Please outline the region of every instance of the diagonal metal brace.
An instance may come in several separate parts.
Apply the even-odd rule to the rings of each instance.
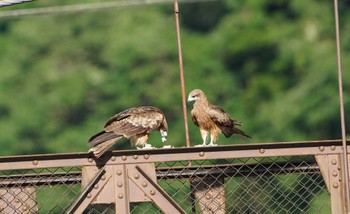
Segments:
[[[146,195],[165,213],[180,214],[185,214],[185,212],[167,193],[151,178],[147,175],[147,174],[140,166],[136,165],[137,166],[133,166],[128,169],[129,173],[128,174],[129,179]]]
[[[93,186],[101,180],[102,176],[106,173],[105,168],[106,167],[103,167],[97,172],[93,179],[92,179],[81,193],[74,203],[71,206],[66,213],[69,214],[82,213],[82,211],[86,208],[82,208],[83,206],[83,204],[85,204],[89,205],[90,203],[94,198],[95,197],[90,197],[92,196],[87,194],[91,193],[94,190],[97,192],[93,195],[97,195],[99,191],[100,192],[103,187],[108,181],[110,179],[102,179],[104,180],[103,185],[102,187],[96,190],[92,188],[94,187]],[[112,176],[108,177],[110,178]]]

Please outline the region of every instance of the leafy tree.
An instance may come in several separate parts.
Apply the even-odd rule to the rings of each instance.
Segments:
[[[0,75],[0,120],[2,155],[83,151],[87,150],[87,139],[101,129],[108,118],[123,109],[140,105],[156,105],[164,111],[169,121],[169,144],[185,146],[175,27],[172,5],[155,7],[144,7],[121,10],[106,10],[93,12],[52,16],[48,15],[5,20],[0,20],[0,66],[2,71]],[[336,138],[340,137],[333,5],[327,1],[252,1],[227,1],[180,5],[181,31],[187,92],[197,87],[203,89],[212,102],[221,106],[235,118],[244,121],[243,129],[253,136],[253,141],[235,136],[230,139],[220,137],[220,144]],[[67,4],[71,1],[36,2],[7,7],[3,10]],[[198,129],[189,121],[191,141],[193,145],[201,141]],[[343,59],[348,57],[349,43],[346,34],[342,34]],[[348,26],[344,24],[347,15],[344,11],[345,5],[341,5],[341,27],[345,33]],[[344,72],[345,102],[349,104],[347,89],[349,85],[349,74]],[[158,147],[162,145],[157,134],[152,134],[150,142]],[[115,148],[130,148],[127,142]],[[349,63],[344,60],[343,65],[347,68]]]

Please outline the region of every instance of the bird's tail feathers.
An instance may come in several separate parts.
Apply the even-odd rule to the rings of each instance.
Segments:
[[[123,137],[124,136],[116,135],[116,134],[112,132],[108,132],[102,131],[98,133],[90,138],[88,143],[91,148],[89,151],[94,153],[95,157],[99,158],[101,156],[114,145],[114,143]]]
[[[241,130],[237,128],[235,128],[239,131],[237,133],[241,135],[252,139],[252,137],[248,135],[248,134]]]
[[[241,121],[237,120],[232,120],[233,124],[235,125],[242,126],[243,124]]]
[[[119,136],[112,132],[108,132],[102,131],[98,133],[93,136],[89,139],[88,143],[90,147],[93,147],[103,142],[119,137]]]
[[[223,134],[228,138],[232,136],[234,134],[239,134],[246,137],[251,138],[252,138],[252,137],[248,135],[248,134],[241,130],[233,126],[232,128],[226,128],[222,129]]]
[[[113,138],[98,144],[93,147],[88,151],[93,153],[96,158],[99,158],[108,150],[115,144],[115,142],[122,138],[122,136],[118,136],[115,138]]]

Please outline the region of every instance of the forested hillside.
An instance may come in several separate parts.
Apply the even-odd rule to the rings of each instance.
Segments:
[[[169,127],[168,144],[185,147],[185,139],[173,4],[170,0],[170,4],[102,10],[70,14],[47,15],[0,19],[0,155],[14,155],[25,154],[88,151],[87,140],[103,128],[105,122],[114,114],[131,106],[154,105],[163,110],[168,119]],[[253,140],[238,136],[227,139],[221,134],[218,144],[229,144],[341,138],[337,78],[337,66],[333,2],[324,0],[247,0],[243,1],[219,0],[220,1],[180,4],[181,29],[186,87],[187,93],[194,88],[202,88],[211,102],[224,108],[235,119],[243,121],[242,129],[252,136]],[[344,11],[350,6],[347,1],[340,1],[340,23],[343,60],[345,107],[349,110],[350,64],[349,14]],[[11,10],[103,1],[38,0],[33,2],[1,8],[0,12]],[[191,145],[200,144],[201,140],[198,129],[189,121]],[[159,133],[152,133],[149,143],[158,147],[162,146]],[[114,149],[131,148],[126,139]],[[188,115],[192,106],[188,104]]]

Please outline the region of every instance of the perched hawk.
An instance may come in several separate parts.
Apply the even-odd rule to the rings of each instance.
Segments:
[[[104,127],[104,130],[91,137],[89,140],[89,146],[92,147],[89,151],[94,153],[94,155],[98,158],[106,151],[112,147],[116,142],[123,137],[130,139],[132,144],[136,146],[146,146],[149,135],[152,131],[158,130],[161,134],[162,142],[165,142],[167,138],[167,132],[168,128],[165,116],[159,109],[151,106],[143,106],[139,107],[130,108],[119,113],[110,118]]]
[[[194,101],[193,108],[191,112],[192,121],[195,125],[199,127],[202,139],[205,146],[208,138],[208,133],[210,132],[210,145],[214,145],[218,138],[219,133],[221,132],[228,138],[235,134],[239,134],[251,138],[251,137],[241,130],[235,126],[243,124],[237,120],[232,120],[229,114],[227,113],[221,108],[210,103],[202,90],[198,89],[193,89],[195,90],[191,91],[188,97],[188,102]]]

